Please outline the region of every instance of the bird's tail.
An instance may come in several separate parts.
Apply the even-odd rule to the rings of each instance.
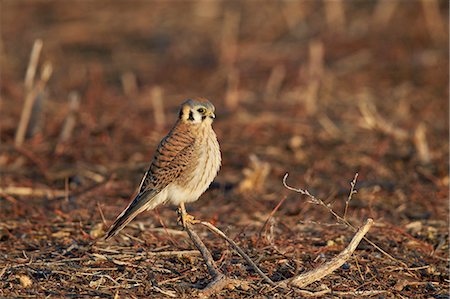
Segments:
[[[149,190],[138,194],[134,199],[128,206],[117,218],[106,234],[105,240],[107,240],[114,236],[139,214],[145,210],[155,207],[158,203],[153,200],[155,196],[159,193],[155,190]]]

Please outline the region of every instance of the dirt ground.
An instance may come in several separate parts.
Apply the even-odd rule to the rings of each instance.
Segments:
[[[197,202],[187,205],[190,213],[217,226],[236,242],[275,283],[314,268],[336,256],[347,246],[355,231],[331,214],[329,208],[357,228],[369,217],[375,221],[367,236],[377,247],[363,240],[351,258],[334,273],[300,290],[275,288],[267,284],[226,242],[201,227],[195,227],[224,274],[244,282],[211,295],[215,298],[309,298],[449,298],[448,243],[449,133],[448,2],[435,0],[411,1],[26,1],[1,0],[0,204],[0,298],[55,298],[62,297],[127,298],[194,297],[210,280],[205,265],[184,231],[177,225],[176,206],[165,206],[143,213],[118,236],[107,242],[98,239],[124,208],[137,187],[157,145],[176,119],[178,106],[187,97],[206,96],[216,105],[217,117],[214,127],[221,145],[223,166],[211,187]],[[35,99],[24,141],[17,134],[26,98]],[[284,188],[283,177],[288,173],[287,184],[307,190],[329,206],[313,204],[308,197]],[[43,41],[34,79],[28,66],[33,45]],[[357,173],[356,192],[349,201],[350,183]]]

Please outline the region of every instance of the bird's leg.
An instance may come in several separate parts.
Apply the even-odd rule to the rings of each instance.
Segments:
[[[191,215],[187,213],[185,206],[186,205],[182,202],[179,207],[178,212],[178,223],[179,221],[182,225],[184,229],[188,223],[191,224],[195,224],[200,222],[199,220],[195,220],[194,216]]]
[[[209,285],[217,287],[215,285],[221,282],[220,287],[223,288],[223,284],[226,280],[224,275],[220,271],[215,263],[213,258],[211,254],[196,232],[193,230],[192,225],[196,221],[201,222],[193,219],[195,218],[188,214],[187,214],[184,203],[180,203],[178,210],[178,221],[182,223],[183,227],[186,231],[194,244],[200,252],[206,264],[209,274],[215,279]]]

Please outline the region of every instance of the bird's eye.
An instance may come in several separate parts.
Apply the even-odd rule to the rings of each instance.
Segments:
[[[200,108],[196,110],[198,111],[198,112],[202,114],[206,112],[206,109],[204,108]]]

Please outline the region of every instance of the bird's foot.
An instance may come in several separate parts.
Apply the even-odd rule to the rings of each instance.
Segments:
[[[196,224],[202,222],[199,220],[195,219],[195,217],[191,215],[186,213],[184,216],[184,220],[182,217],[181,221],[182,220],[183,227],[187,224]]]
[[[187,224],[196,224],[201,222],[200,220],[196,220],[195,217],[189,214],[185,211],[183,211],[180,207],[178,210],[178,218],[177,220],[179,224],[183,226],[183,228],[186,227]]]

